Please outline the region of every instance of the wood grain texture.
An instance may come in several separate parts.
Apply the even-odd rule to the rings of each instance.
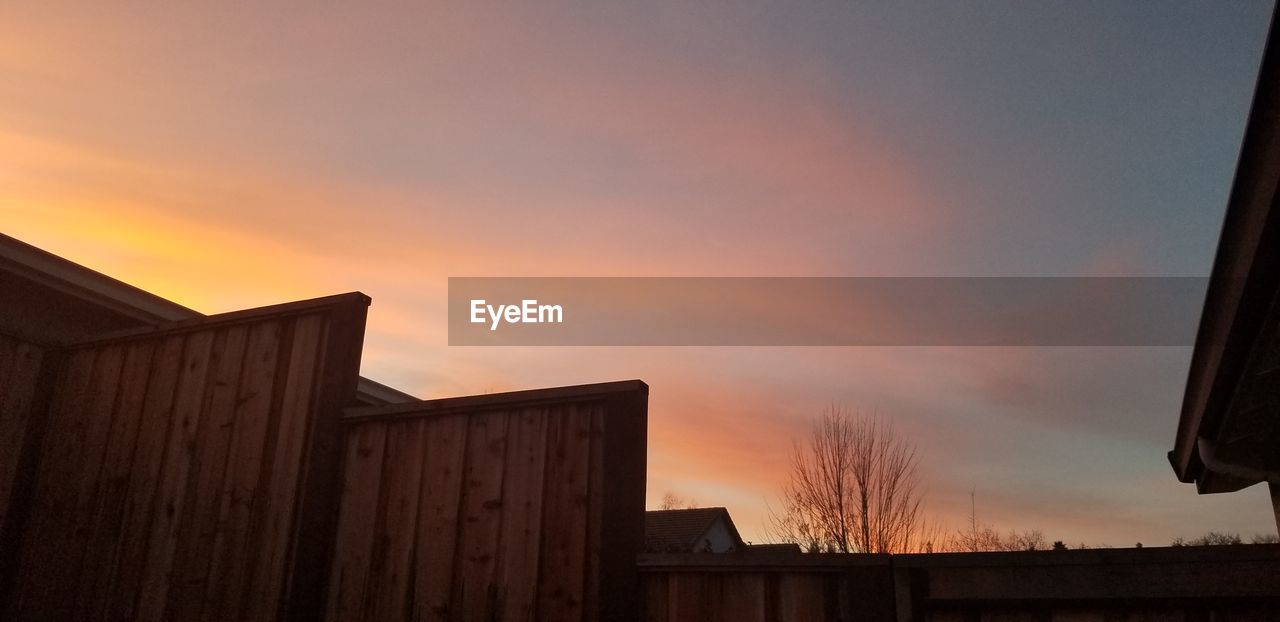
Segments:
[[[459,615],[464,619],[486,620],[495,618],[500,608],[496,578],[497,563],[502,547],[499,537],[503,505],[503,480],[506,451],[508,414],[503,412],[474,415],[468,418],[466,458],[463,472],[462,505],[458,534],[458,565],[452,599],[460,605]]]
[[[303,315],[295,322],[288,354],[275,426],[270,434],[274,444],[268,458],[264,456],[263,475],[268,493],[264,498],[264,510],[255,548],[255,572],[246,592],[245,616],[252,619],[272,619],[279,615],[283,606],[282,598],[294,540],[298,490],[307,436],[312,394],[319,372],[317,355],[321,351],[325,318],[319,315]]]
[[[639,560],[644,620],[777,621],[837,620],[870,622],[1020,620],[1272,620],[1280,609],[1280,545],[1226,546],[1012,552],[878,555],[763,553],[642,555]],[[1244,587],[1227,588],[1220,576]],[[910,611],[894,606],[904,601],[910,603]],[[1125,579],[1141,575],[1144,585]]]
[[[141,427],[141,417],[149,376],[149,368],[156,345],[153,341],[129,344],[126,350],[115,409],[111,422],[107,448],[97,479],[97,496],[94,513],[89,521],[88,538],[79,585],[76,591],[76,617],[82,619],[104,609],[108,600],[113,569],[121,548],[121,535],[131,467]]]
[[[344,473],[343,498],[347,501],[340,512],[337,536],[340,541],[349,542],[353,545],[340,549],[334,560],[329,593],[328,618],[332,620],[352,619],[361,615],[375,548],[375,531],[386,440],[386,426],[366,426],[352,432],[348,439]]]
[[[352,295],[211,317],[57,349],[58,370],[40,374],[50,379],[41,442],[27,453],[36,453],[30,514],[18,538],[21,553],[11,571],[17,579],[4,607],[5,619],[32,620],[96,619],[163,620],[279,619],[288,600],[300,537],[298,526],[299,499],[329,494],[337,507],[336,485],[307,478],[309,459],[330,459],[316,448],[316,421],[326,418],[335,437],[342,408],[353,404],[366,297]],[[0,336],[0,375],[24,374],[29,352]],[[32,402],[0,392],[0,424],[16,420],[11,408]],[[330,543],[333,533],[313,533],[310,539]],[[5,428],[0,443],[18,437]],[[327,468],[337,474],[337,457]]]
[[[540,553],[544,481],[546,458],[546,437],[549,418],[539,409],[526,408],[518,411],[511,419],[505,470],[501,541],[503,545],[498,574],[503,606],[501,619],[510,622],[527,622],[535,620],[536,591]]]
[[[173,584],[166,619],[196,620],[200,618],[204,587],[208,584],[209,561],[218,529],[220,497],[234,425],[236,400],[240,373],[243,367],[247,336],[247,326],[232,327],[215,335],[201,417],[197,429],[197,439],[192,466],[182,495],[189,500],[180,519],[177,546],[181,554],[171,573]]]
[[[23,537],[23,545],[18,574],[19,582],[12,601],[10,618],[34,618],[45,613],[55,616],[69,617],[71,612],[66,608],[64,595],[59,594],[60,568],[50,562],[66,545],[66,540],[73,536],[76,526],[70,516],[75,504],[77,437],[85,425],[79,411],[89,398],[96,352],[81,352],[69,357],[61,374],[58,393],[50,407],[46,432],[41,449],[41,470],[36,475],[36,486],[31,518]]]
[[[263,493],[258,484],[267,442],[283,327],[275,321],[255,324],[249,327],[244,361],[237,386],[234,418],[217,511],[217,528],[208,560],[208,573],[202,596],[201,619],[209,621],[223,620],[238,615],[239,600],[231,595],[244,594],[251,571],[252,556],[246,554],[255,519],[261,511]]]
[[[542,553],[538,584],[538,620],[580,620],[584,617],[585,585],[587,543],[591,536],[588,532],[589,470],[591,406],[568,407],[550,422],[548,437],[545,495],[543,523],[554,528],[544,529],[541,534]]]
[[[414,421],[406,424],[386,439],[385,455],[379,480],[386,485],[386,494],[379,495],[376,523],[373,528],[373,557],[369,575],[378,578],[370,584],[364,599],[365,617],[369,619],[396,619],[405,615],[409,601],[413,564],[414,546],[397,546],[397,543],[413,542],[416,527],[423,466],[425,421]]]
[[[624,383],[597,394],[588,389],[552,390],[420,403],[418,412],[402,404],[381,413],[364,407],[347,424],[343,496],[333,572],[330,576],[328,617],[346,620],[599,620],[608,595],[602,591],[603,568],[624,565],[632,569],[643,534],[634,534],[635,550],[612,550],[604,546],[606,508],[613,502],[620,507],[643,508],[643,487],[627,489],[625,503],[615,499],[605,472],[630,473],[643,483],[643,452],[605,451],[611,424],[643,428],[644,410],[617,396],[644,397],[646,386]],[[361,460],[360,444],[379,434],[387,440],[382,469],[377,472]]]
[[[32,406],[35,396],[38,377],[43,359],[43,349],[31,343],[0,334],[0,527],[7,523],[8,510],[19,472],[19,465],[32,420]]]

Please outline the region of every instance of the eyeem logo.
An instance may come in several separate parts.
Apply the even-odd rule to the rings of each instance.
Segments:
[[[471,314],[470,323],[490,323],[489,330],[495,331],[501,322],[513,324],[518,323],[563,323],[563,308],[559,305],[540,305],[537,300],[525,299],[518,305],[488,305],[484,299],[470,299]]]

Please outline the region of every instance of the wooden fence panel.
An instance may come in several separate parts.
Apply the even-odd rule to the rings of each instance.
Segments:
[[[0,534],[7,530],[11,499],[18,481],[24,445],[28,442],[38,379],[45,351],[37,345],[0,333]]]
[[[654,622],[696,620],[735,622],[766,620],[781,622],[828,620],[882,622],[989,620],[1272,620],[1280,613],[1280,544],[1229,546],[887,555],[771,553],[698,554],[650,554],[640,556],[643,620]]]
[[[13,588],[4,607],[6,620],[94,619],[275,619],[286,613],[304,620],[319,616],[337,495],[339,416],[354,399],[368,297],[349,294],[215,316],[134,331],[61,349],[57,381],[51,384],[47,418],[33,478],[32,510],[21,533]],[[11,367],[6,343],[0,339],[0,373]]]
[[[599,620],[634,619],[637,604],[635,558],[642,546],[647,385],[632,381],[348,410],[342,500],[327,611],[329,620]]]
[[[745,564],[737,570],[708,569],[642,574],[643,598],[643,620],[650,622],[739,622],[845,620],[883,620],[872,615],[886,609],[871,599],[851,599],[850,594],[854,586],[846,582],[839,570],[794,568],[785,571],[757,568]]]

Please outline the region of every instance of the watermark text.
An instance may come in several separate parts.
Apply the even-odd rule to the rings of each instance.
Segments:
[[[483,299],[470,299],[470,323],[489,324],[489,331],[496,331],[499,325],[504,322],[511,324],[522,323],[563,323],[563,309],[561,305],[539,304],[536,299],[523,299],[520,304],[502,304],[492,305]]]

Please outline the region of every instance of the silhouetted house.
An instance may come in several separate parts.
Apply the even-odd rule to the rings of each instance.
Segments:
[[[1267,481],[1280,528],[1280,297],[1280,211],[1276,184],[1280,183],[1280,50],[1272,39],[1265,52],[1210,279],[1187,382],[1175,444],[1168,457],[1180,481],[1194,483],[1201,494],[1231,492]]]
[[[744,550],[746,546],[742,540],[726,508],[721,507],[647,511],[645,515],[645,542],[647,551],[657,553],[729,553]]]

